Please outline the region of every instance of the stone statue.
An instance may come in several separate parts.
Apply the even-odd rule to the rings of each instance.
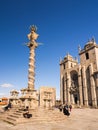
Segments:
[[[30,27],[31,31],[28,35],[28,39],[32,42],[35,42],[39,35],[36,33],[37,29],[37,27],[33,25]]]
[[[79,54],[81,50],[81,46],[79,45],[78,45],[78,50]]]
[[[71,81],[71,83],[70,92],[73,93],[77,92],[78,90],[76,83],[73,81]]]

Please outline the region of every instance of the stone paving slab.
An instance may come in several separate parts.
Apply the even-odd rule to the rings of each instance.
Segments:
[[[98,130],[98,109],[92,109],[87,108],[83,109],[73,109],[71,113],[70,117],[66,117],[64,121],[61,121],[49,123],[50,122],[42,123],[41,122],[39,123],[36,122],[32,123],[31,122],[29,123],[19,124],[15,126],[12,125],[2,121],[1,119],[0,122],[0,130]]]

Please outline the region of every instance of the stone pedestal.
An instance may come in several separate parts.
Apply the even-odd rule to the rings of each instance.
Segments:
[[[10,101],[13,107],[15,107],[19,106],[19,100],[18,96],[19,92],[17,90],[13,90],[9,93],[11,94],[10,99]]]
[[[22,92],[22,96],[20,98],[22,102],[21,104],[23,105],[20,107],[25,107],[25,109],[28,105],[29,109],[36,109],[34,108],[38,107],[39,99],[39,95],[38,91],[32,89],[26,88],[27,89],[22,89],[21,92]]]

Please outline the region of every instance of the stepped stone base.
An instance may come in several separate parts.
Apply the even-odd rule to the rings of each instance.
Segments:
[[[3,113],[0,115],[2,120],[6,122],[10,123],[14,125],[16,125],[20,123],[26,123],[30,122],[33,123],[35,122],[40,123],[49,122],[53,122],[62,121],[66,119],[66,116],[61,112],[57,109],[56,108],[52,109],[48,109],[42,108],[39,107],[38,109],[34,110],[30,110],[29,113],[33,115],[32,116],[31,118],[24,118],[23,115],[24,111],[17,109],[13,109],[12,107],[12,109],[8,111]]]

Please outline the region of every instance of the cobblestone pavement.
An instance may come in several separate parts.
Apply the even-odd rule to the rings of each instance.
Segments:
[[[98,109],[92,109],[86,108],[84,109],[73,109],[70,116],[69,117],[65,117],[67,118],[63,121],[54,122],[50,123],[49,122],[41,123],[41,122],[39,123],[35,122],[37,123],[32,123],[30,122],[22,124],[19,124],[15,126],[12,125],[7,123],[0,120],[0,130],[98,130]]]

